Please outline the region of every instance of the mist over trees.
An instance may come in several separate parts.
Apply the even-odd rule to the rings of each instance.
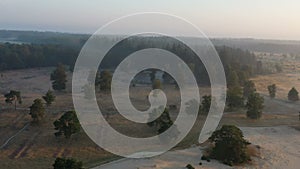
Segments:
[[[73,67],[82,45],[81,43],[85,42],[84,38],[80,42],[76,42],[76,44],[69,43],[69,45],[61,43],[33,44],[20,44],[0,43],[0,70],[5,70],[29,68],[55,66],[59,63],[70,66],[71,70]],[[202,84],[209,84],[209,80],[207,72],[203,64],[193,51],[191,51],[187,45],[168,37],[135,37],[133,38],[125,39],[114,46],[106,55],[102,61],[99,68],[103,70],[107,69],[111,70],[116,68],[126,57],[136,51],[147,48],[158,48],[167,50],[179,56],[192,70],[198,82]],[[241,85],[251,76],[262,73],[261,64],[251,52],[224,46],[216,46],[216,49],[224,66],[227,77],[230,85],[234,85],[238,84]],[[106,38],[107,43],[116,40],[113,38]]]

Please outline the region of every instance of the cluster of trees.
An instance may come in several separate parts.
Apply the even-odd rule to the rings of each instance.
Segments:
[[[288,93],[287,97],[289,101],[298,101],[299,99],[299,94],[296,88],[294,87],[292,87]],[[277,88],[276,84],[271,84],[273,85],[269,85],[267,88],[269,93],[270,98],[272,98],[272,99],[276,97]]]
[[[231,111],[234,110],[241,108],[247,108],[247,117],[253,119],[258,119],[260,118],[262,114],[262,110],[264,106],[264,98],[258,93],[256,91],[255,85],[253,81],[248,80],[244,82],[243,86],[241,86],[237,84],[233,86],[229,86],[227,92],[227,97],[226,102],[227,110]]]

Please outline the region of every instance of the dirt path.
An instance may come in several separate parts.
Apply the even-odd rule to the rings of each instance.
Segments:
[[[5,147],[8,143],[18,135],[24,131],[30,124],[31,123],[27,123],[26,125],[15,134],[6,140],[4,144],[0,146],[0,150]]]

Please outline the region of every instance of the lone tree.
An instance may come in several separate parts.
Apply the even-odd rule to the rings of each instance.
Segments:
[[[211,95],[206,95],[202,97],[203,101],[202,99],[201,106],[201,112],[205,113],[206,114],[209,112],[212,100],[212,99]]]
[[[244,84],[243,93],[244,98],[246,98],[252,93],[256,91],[255,85],[253,81],[249,80],[250,81],[246,81]]]
[[[30,113],[29,113],[31,116],[33,120],[33,122],[40,122],[43,118],[45,114],[45,109],[41,99],[35,99],[33,104],[30,107]]]
[[[226,102],[229,109],[232,110],[236,108],[239,108],[244,107],[244,100],[242,92],[242,89],[239,87],[232,87],[234,88],[229,88],[227,91],[227,97]]]
[[[289,91],[288,96],[288,100],[293,101],[298,101],[299,99],[298,92],[294,87]]]
[[[46,103],[47,106],[50,106],[55,99],[56,98],[52,91],[50,90],[49,89],[45,96],[42,97]]]
[[[6,98],[5,101],[7,103],[12,104],[14,101],[15,111],[17,108],[17,103],[22,104],[21,92],[19,91],[11,90],[11,91],[3,96]]]
[[[80,124],[75,112],[76,111],[69,111],[65,113],[60,117],[60,118],[53,123],[55,127],[56,128],[54,129],[59,131],[55,133],[55,136],[58,137],[62,135],[63,135],[68,139],[70,138],[72,134],[78,133],[80,130]]]
[[[100,88],[100,90],[102,90],[106,91],[111,89],[111,87],[112,75],[110,71],[106,70],[105,70],[100,73],[100,77],[98,81],[96,76],[96,86],[99,86]]]
[[[160,134],[167,130],[169,128],[173,125],[173,122],[171,118],[170,117],[168,109],[164,109],[163,113],[158,118],[153,121],[148,123],[148,126],[152,127],[156,127],[158,135],[159,134]],[[161,108],[156,108],[158,109],[154,109],[152,113],[150,113],[150,116],[153,115],[151,116],[155,115],[160,112]],[[179,132],[177,129],[176,131],[172,131],[172,134],[175,136],[180,133]],[[151,117],[150,118],[151,120]]]
[[[159,79],[155,79],[153,82],[152,87],[153,91],[155,89],[161,89],[161,85],[162,87],[161,82]]]
[[[268,88],[270,98],[275,98],[276,94],[277,88],[275,84],[271,84],[273,85],[270,85],[266,88]]]
[[[66,84],[67,80],[66,79],[67,75],[66,74],[64,65],[60,64],[59,64],[56,69],[55,69],[51,75],[52,87],[53,89],[58,91],[65,90],[66,88]]]
[[[78,161],[72,158],[68,159],[62,158],[56,158],[55,163],[54,161],[53,168],[56,169],[84,169],[83,167],[83,163],[80,161]]]
[[[246,103],[247,113],[247,117],[253,119],[259,119],[262,115],[262,110],[264,107],[264,98],[257,93],[256,92],[251,94],[250,94],[248,98],[247,105]]]
[[[238,164],[246,162],[250,160],[250,156],[247,153],[246,149],[248,144],[251,144],[243,138],[243,134],[241,130],[235,126],[231,125],[223,125],[221,129],[214,132],[210,138],[208,139],[211,141],[215,143],[215,145],[212,150],[211,154],[209,155],[210,157],[221,161],[225,164],[230,165]]]

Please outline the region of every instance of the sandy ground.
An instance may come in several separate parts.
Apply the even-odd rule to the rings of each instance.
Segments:
[[[254,144],[259,144],[260,148],[260,157],[252,157],[252,164],[248,164],[243,166],[239,166],[231,167],[224,165],[215,160],[211,160],[211,162],[202,161],[201,167],[199,164],[202,153],[201,147],[196,147],[184,150],[172,151],[166,153],[160,156],[152,158],[144,159],[124,159],[101,166],[93,169],[115,169],[119,168],[126,169],[184,169],[187,164],[191,164],[197,169],[219,169],[234,168],[245,169],[249,168],[270,169],[297,169],[300,165],[300,132],[290,127],[284,126],[279,126],[277,127],[245,127],[241,128],[245,136],[245,138]]]

